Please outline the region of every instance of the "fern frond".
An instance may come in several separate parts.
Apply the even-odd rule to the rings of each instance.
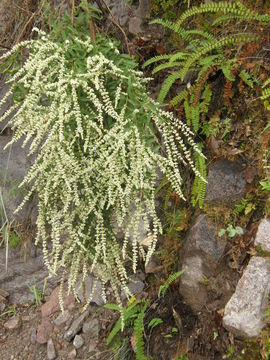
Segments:
[[[251,76],[248,72],[249,71],[243,70],[239,73],[239,77],[243,80],[243,82],[251,88],[253,88],[254,84],[254,82]]]
[[[171,58],[173,56],[169,54],[163,54],[165,55],[161,55],[153,57],[146,61],[142,66],[142,68],[144,68],[149,65],[156,62],[164,60],[167,60]]]
[[[149,302],[147,302],[140,313],[139,314],[134,323],[134,331],[136,347],[135,352],[136,356],[136,360],[147,360],[147,359],[144,353],[144,332],[143,323],[146,307],[147,309],[148,303]]]
[[[171,106],[175,106],[183,101],[186,97],[188,93],[187,90],[183,90],[171,100],[170,103]]]
[[[200,112],[204,114],[207,114],[208,112],[211,99],[212,95],[212,91],[209,85],[207,84],[206,84],[202,95],[202,99],[203,99],[201,103],[200,104]]]
[[[171,87],[174,83],[177,80],[181,78],[182,71],[176,71],[167,77],[162,86],[158,97],[158,101],[159,103],[163,103]]]
[[[176,280],[183,274],[184,270],[179,270],[181,271],[175,272],[176,273],[170,275],[168,279],[166,280],[164,284],[160,286],[158,293],[158,297],[160,298],[161,294],[163,297],[166,293],[170,285]]]
[[[257,35],[251,34],[238,34],[234,35],[229,35],[224,37],[219,40],[208,41],[207,43],[197,49],[194,53],[190,55],[183,67],[182,71],[181,72],[181,79],[183,80],[191,66],[204,55],[211,51],[215,49],[221,48],[225,46],[252,41],[254,41],[259,38],[258,37]]]
[[[175,24],[172,22],[166,19],[159,19],[161,18],[153,20],[150,23],[150,25],[154,24],[163,26],[164,27],[174,31],[175,27]]]
[[[199,207],[202,208],[204,202],[206,187],[206,183],[196,176],[193,184],[192,193],[192,205],[195,206],[198,202]],[[205,159],[196,155],[195,156],[195,163],[196,169],[201,170],[202,172],[205,176],[207,175],[206,170],[206,164]],[[200,150],[202,147],[201,145]]]
[[[191,109],[191,113],[192,119],[191,117],[192,123],[192,127],[195,134],[197,133],[199,129],[200,119],[200,109],[199,105],[194,106],[196,107],[192,106]]]
[[[185,20],[193,16],[198,14],[209,13],[218,13],[220,12],[226,14],[232,14],[243,17],[247,20],[252,20],[264,22],[270,22],[270,17],[267,15],[260,15],[252,11],[246,7],[239,1],[232,2],[226,1],[216,2],[212,2],[205,4],[204,3],[197,7],[193,7],[185,11],[176,23],[175,26],[176,33],[180,27]]]
[[[161,64],[154,68],[152,72],[152,74],[156,74],[156,73],[165,69],[176,67],[180,67],[182,64],[182,62],[166,62],[168,63]]]
[[[185,59],[188,55],[188,53],[186,52],[178,52],[176,53],[171,55],[171,57],[169,61],[170,62],[175,62],[176,60],[180,60]]]

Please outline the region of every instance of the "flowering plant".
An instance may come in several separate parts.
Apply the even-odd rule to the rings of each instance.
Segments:
[[[13,129],[13,138],[9,145],[24,137],[23,147],[30,143],[29,154],[37,153],[35,161],[21,185],[29,184],[31,188],[18,210],[29,200],[33,193],[38,193],[37,242],[42,241],[45,262],[52,276],[63,269],[63,281],[67,274],[69,290],[75,291],[77,280],[81,273],[83,282],[89,272],[103,265],[104,270],[100,276],[104,285],[109,280],[117,300],[120,304],[119,288],[130,294],[126,284],[128,278],[127,261],[131,260],[133,271],[136,271],[139,254],[148,262],[155,249],[158,235],[162,232],[162,225],[157,215],[155,205],[155,188],[158,167],[168,179],[179,196],[185,198],[181,190],[182,178],[179,169],[179,161],[185,165],[189,164],[197,176],[201,177],[192,160],[192,150],[202,155],[193,140],[190,129],[170,113],[164,111],[151,99],[146,90],[147,79],[136,68],[136,64],[128,55],[120,54],[115,44],[102,36],[98,36],[94,44],[90,37],[81,38],[75,37],[57,42],[44,32],[37,29],[38,39],[22,42],[1,57],[0,61],[6,61],[24,48],[28,48],[29,56],[22,66],[9,78],[10,90],[0,103],[0,108],[10,95],[15,93],[14,104],[2,117],[2,121],[15,112],[10,122]],[[147,252],[142,246],[138,228],[142,220],[151,240]],[[114,222],[123,229],[125,236],[120,241],[115,237]]]

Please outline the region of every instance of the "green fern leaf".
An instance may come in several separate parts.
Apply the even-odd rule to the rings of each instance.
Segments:
[[[175,274],[170,275],[168,279],[166,280],[164,284],[160,286],[158,294],[159,299],[162,294],[163,297],[166,293],[170,285],[182,275],[184,271],[182,270],[180,271],[173,273]]]

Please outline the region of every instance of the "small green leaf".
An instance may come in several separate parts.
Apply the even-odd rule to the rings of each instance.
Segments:
[[[226,233],[226,229],[222,228],[218,233],[218,236],[221,237]]]
[[[154,318],[149,322],[148,327],[148,329],[152,329],[157,326],[163,323],[163,320],[160,318]]]

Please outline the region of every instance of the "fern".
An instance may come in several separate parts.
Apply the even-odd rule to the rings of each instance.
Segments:
[[[257,79],[253,77],[252,76],[248,71],[244,70],[243,70],[239,73],[239,77],[243,80],[243,82],[251,88],[255,85],[253,84],[258,82],[258,79]]]
[[[128,325],[131,320],[132,319],[137,316],[137,315],[140,311],[140,308],[141,300],[136,300],[126,308],[127,309],[123,308],[117,304],[105,304],[104,307],[108,309],[113,310],[120,312],[121,315],[113,328],[107,338],[107,345],[110,345],[112,341],[115,337],[121,330],[123,331],[125,325]]]
[[[142,67],[144,68],[149,65],[156,62],[163,60],[170,59],[171,57],[171,55],[167,55],[166,54],[162,55],[156,56],[148,60],[144,63]]]
[[[266,15],[260,15],[250,10],[246,7],[239,1],[232,2],[226,1],[216,2],[211,2],[206,4],[202,4],[198,7],[193,7],[184,12],[176,23],[174,27],[174,31],[178,31],[180,27],[186,19],[193,16],[198,14],[209,13],[224,13],[225,15],[229,14],[239,16],[246,20],[250,20],[262,22],[270,22],[270,16]]]
[[[144,341],[143,336],[144,332],[143,323],[145,312],[147,308],[148,304],[148,302],[147,302],[142,309],[135,320],[134,325],[134,332],[136,345],[135,352],[136,356],[136,360],[147,360],[147,359],[144,353]]]
[[[170,285],[182,275],[184,271],[183,270],[179,270],[181,271],[175,272],[176,273],[170,275],[168,279],[166,280],[164,284],[160,286],[158,293],[158,297],[162,296],[164,297]]]
[[[202,208],[204,201],[205,196],[206,186],[205,182],[199,181],[201,180],[197,177],[195,177],[192,190],[192,205],[195,206],[198,202],[199,207]],[[206,174],[206,163],[204,158],[202,162],[198,157],[195,157],[195,162],[196,168],[200,169],[205,176]]]
[[[182,70],[181,71],[181,78],[183,81],[188,71],[193,64],[203,56],[209,52],[215,49],[219,49],[225,46],[233,45],[234,44],[247,42],[254,41],[258,39],[258,36],[253,34],[238,34],[236,35],[231,35],[225,36],[222,38],[218,40],[210,40],[200,47],[194,52],[191,54],[183,66]]]

